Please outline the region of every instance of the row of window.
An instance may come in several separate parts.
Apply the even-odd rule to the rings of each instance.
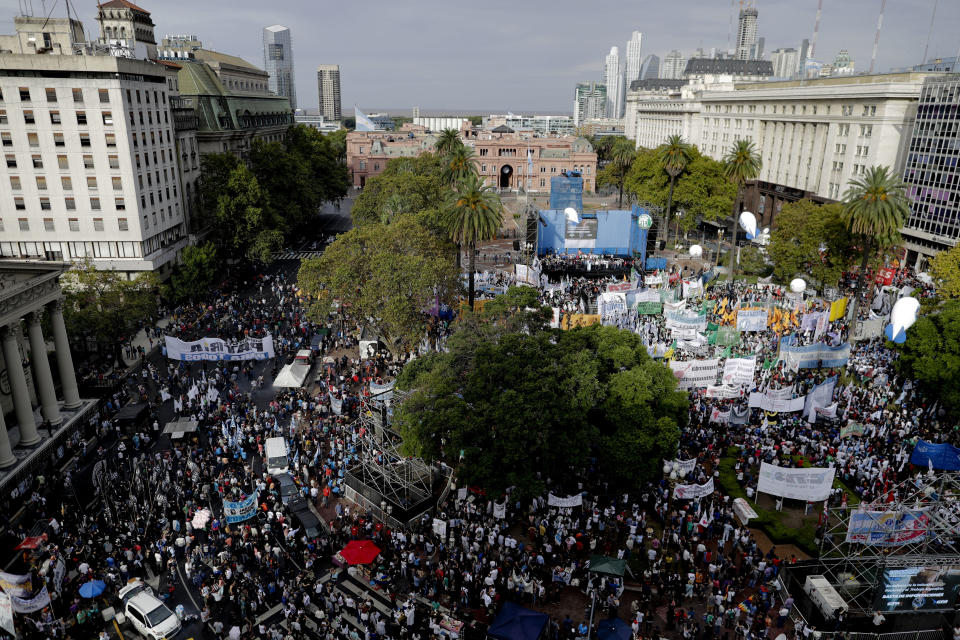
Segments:
[[[22,110],[24,124],[36,124],[36,116],[34,110],[30,109]],[[76,125],[80,126],[84,126],[88,124],[87,112],[79,110],[74,112],[75,116]],[[51,124],[63,124],[60,111],[51,109],[48,113]],[[101,112],[101,118],[104,125],[113,125],[113,121],[112,112],[108,111]],[[4,124],[8,124],[8,117],[5,109],[0,109],[0,125]]]
[[[73,190],[73,182],[71,176],[61,176],[61,189],[68,192]],[[98,182],[96,176],[86,176],[86,183],[88,191],[95,192],[98,190]],[[22,191],[22,183],[20,177],[15,175],[10,175],[10,182],[12,191]],[[46,176],[36,176],[35,180],[38,191],[47,191],[47,180]],[[112,177],[111,181],[114,191],[123,191],[122,179],[119,177]]]
[[[808,105],[766,105],[761,105],[761,113],[768,114],[768,106],[771,114],[788,114],[788,108],[791,115],[808,115]],[[708,105],[704,107],[704,112],[723,113],[732,113],[733,105]],[[736,105],[735,113],[744,113],[746,108],[746,113],[757,113],[757,105]],[[863,105],[861,116],[866,117],[876,116],[877,105]],[[853,116],[855,105],[841,105],[841,116]],[[809,105],[810,115],[818,115],[818,105]],[[831,115],[831,105],[825,105],[825,115]]]
[[[80,232],[80,223],[79,218],[67,218],[68,230],[72,232]],[[44,231],[49,232],[57,231],[54,218],[43,218]],[[101,232],[105,231],[104,218],[92,218],[94,231]],[[29,218],[18,218],[18,227],[20,231],[30,231]],[[128,218],[117,218],[118,231],[129,231]],[[3,219],[0,217],[0,232],[4,231],[4,226]]]
[[[27,132],[27,139],[29,147],[34,148],[40,148],[39,133],[31,132]],[[5,147],[13,147],[13,140],[11,132],[0,132],[0,144]],[[61,132],[53,132],[52,136],[55,147],[66,147],[64,134]],[[113,148],[117,146],[116,135],[112,133],[108,133],[104,135],[105,145],[109,148]],[[91,134],[87,133],[79,133],[80,147],[91,147]],[[136,137],[134,134],[134,146],[136,146]]]
[[[20,211],[26,210],[26,203],[24,197],[18,196],[14,196],[14,209]],[[47,211],[52,210],[51,198],[44,196],[39,198],[40,209]],[[76,210],[76,198],[72,197],[64,197],[64,206],[67,211],[72,211]],[[89,206],[90,210],[97,211],[101,210],[101,198],[92,196],[89,200]],[[114,200],[114,208],[118,211],[122,211],[126,209],[124,197],[116,197]]]
[[[144,243],[129,241],[66,241],[62,242],[0,242],[0,256],[4,257],[27,258],[44,257],[48,260],[81,259],[86,258],[140,258],[143,254],[142,247]]]
[[[18,91],[20,102],[25,103],[32,102],[32,91],[30,87],[19,87]],[[58,102],[58,90],[55,88],[48,87],[44,89],[45,96],[48,103],[54,103]],[[71,91],[72,98],[74,103],[85,103],[83,88],[72,88]],[[106,89],[97,89],[100,104],[110,104],[109,91]],[[0,89],[0,103],[4,100],[2,89]],[[128,101],[129,99],[129,90],[128,92]]]
[[[93,155],[82,155],[83,168],[90,170],[96,169]],[[58,168],[62,170],[69,170],[69,160],[67,155],[57,155],[58,164]],[[6,154],[5,157],[7,168],[18,168],[18,161],[16,155],[12,154]],[[38,154],[31,155],[33,169],[42,169],[44,166],[42,155]],[[117,155],[108,155],[108,160],[109,168],[114,169],[119,169],[119,159]]]

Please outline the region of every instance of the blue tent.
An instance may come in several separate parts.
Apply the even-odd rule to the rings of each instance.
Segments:
[[[537,640],[543,632],[549,620],[549,616],[523,607],[508,601],[503,606],[499,614],[488,629],[488,635],[498,640]]]
[[[599,621],[597,634],[598,640],[629,640],[632,636],[632,629],[630,624],[618,618],[610,618]]]

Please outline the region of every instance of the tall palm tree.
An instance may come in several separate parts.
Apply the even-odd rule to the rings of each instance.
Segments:
[[[728,280],[732,282],[734,273],[734,259],[739,209],[744,185],[747,181],[755,179],[759,174],[761,167],[761,159],[753,143],[745,139],[737,139],[723,159],[725,174],[728,180],[737,186],[737,192],[731,215],[731,230],[730,237],[731,243]],[[718,256],[720,250],[718,245]]]
[[[435,149],[438,154],[442,156],[448,156],[459,146],[464,146],[459,136],[459,131],[449,128],[441,131],[435,143]]]
[[[687,167],[692,158],[693,148],[689,143],[685,142],[681,135],[671,135],[667,141],[656,150],[657,157],[670,179],[667,204],[663,222],[664,230],[669,223],[671,215],[673,197],[676,180]]]
[[[618,187],[618,202],[619,206],[623,207],[623,191],[626,176],[629,172],[636,156],[636,149],[633,142],[626,139],[616,141],[611,153],[610,166],[614,174],[615,180]]]
[[[903,182],[885,166],[875,166],[868,169],[864,175],[850,181],[843,202],[843,218],[851,233],[858,237],[862,247],[863,254],[857,280],[851,316],[855,321],[865,273],[872,250],[883,249],[898,244],[901,240],[900,230],[909,216],[909,206]]]
[[[475,252],[477,244],[495,237],[503,221],[503,210],[499,197],[491,186],[485,186],[476,174],[472,174],[456,186],[446,215],[445,224],[447,232],[451,240],[461,246],[466,246],[468,250],[469,281],[468,298],[470,308],[472,310],[475,296]]]
[[[476,165],[474,160],[475,156],[474,149],[465,145],[461,144],[453,148],[449,155],[444,157],[444,177],[448,183],[455,188],[459,184],[465,183],[471,177],[476,175]]]

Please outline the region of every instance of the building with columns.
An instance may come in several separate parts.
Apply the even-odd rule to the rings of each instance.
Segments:
[[[94,402],[80,399],[63,313],[63,296],[58,279],[68,265],[41,261],[0,261],[0,410],[0,495],[6,496],[29,471],[43,462],[95,406]],[[55,367],[51,367],[48,349],[51,342],[54,348]],[[52,335],[45,335],[44,324],[46,319]]]

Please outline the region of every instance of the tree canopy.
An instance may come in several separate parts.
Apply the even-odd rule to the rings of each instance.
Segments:
[[[937,295],[941,300],[951,300],[960,299],[960,244],[947,251],[942,251],[930,261],[929,272],[934,281]]]
[[[479,317],[468,313],[449,340],[447,352],[432,353],[412,361],[400,374],[398,386],[411,392],[398,411],[397,423],[408,454],[457,463],[462,454],[458,475],[466,482],[497,492],[514,485],[522,492],[538,492],[547,478],[567,482],[575,492],[575,471],[591,459],[600,474],[624,487],[637,487],[657,473],[661,460],[675,456],[681,426],[687,418],[688,395],[676,389],[676,380],[668,368],[650,358],[638,335],[612,327],[592,326],[561,332],[544,328],[548,309],[527,310],[525,305],[536,302],[512,288],[506,296],[493,300]],[[523,304],[522,327],[507,319]]]
[[[392,219],[398,211],[404,213],[418,213],[426,211],[439,212],[450,197],[450,187],[443,180],[443,159],[439,156],[429,152],[414,158],[398,158],[389,160],[383,172],[367,181],[363,191],[357,196],[351,211],[353,223],[358,226],[370,223],[384,223]]]
[[[208,241],[201,245],[193,245],[185,247],[181,254],[181,262],[171,275],[170,283],[173,294],[177,299],[186,300],[197,298],[208,293],[217,276],[218,268],[217,254],[215,245]]]
[[[410,349],[423,339],[428,323],[428,311],[436,302],[451,303],[458,286],[457,274],[449,244],[420,224],[414,216],[403,216],[387,224],[372,222],[356,227],[336,238],[319,258],[302,261],[298,277],[298,285],[313,298],[309,311],[314,318],[326,318],[332,303],[336,300],[357,324],[368,327],[396,354]]]
[[[798,276],[811,279],[821,286],[835,286],[843,272],[852,265],[850,249],[851,237],[843,218],[841,205],[835,203],[820,205],[808,200],[785,204],[776,217],[776,227],[772,230],[768,253],[774,264],[774,273],[779,282],[786,282]]]
[[[921,389],[932,397],[941,401],[941,405],[954,418],[960,417],[960,386],[956,382],[960,375],[960,300],[949,300],[934,313],[921,316],[907,332],[907,340],[901,345],[895,345],[900,352],[899,363],[902,372],[919,383]]]

